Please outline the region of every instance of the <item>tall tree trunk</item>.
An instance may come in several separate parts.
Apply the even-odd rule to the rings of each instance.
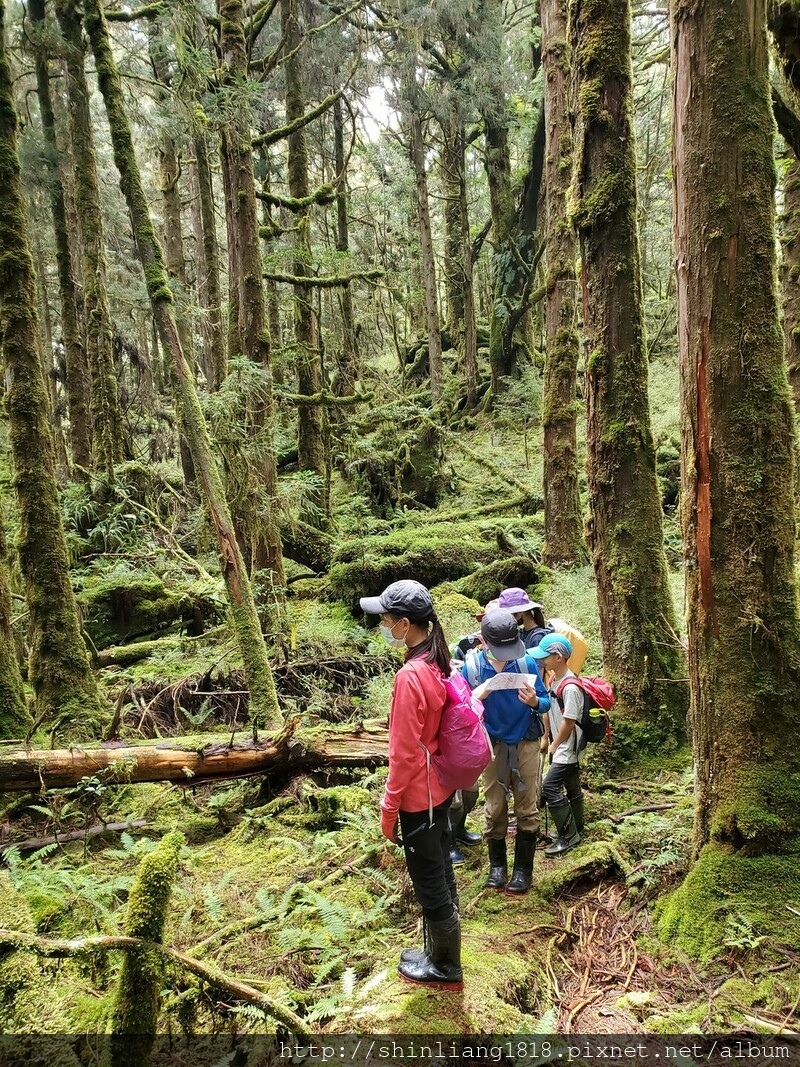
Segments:
[[[82,267],[84,312],[87,326],[88,356],[91,373],[91,396],[94,427],[94,456],[97,466],[109,476],[113,476],[113,466],[124,458],[124,434],[112,350],[113,334],[106,283],[106,266],[100,195],[89,102],[89,92],[84,67],[84,49],[79,15],[74,0],[56,0],[57,15],[66,44],[64,51],[67,90],[69,101],[70,133],[75,165],[75,200],[81,234],[83,257]]]
[[[208,157],[208,148],[205,133],[201,130],[194,133],[193,141],[195,153],[202,231],[202,260],[197,272],[202,272],[203,286],[201,304],[207,310],[210,348],[209,386],[212,391],[218,390],[227,372],[224,338],[222,326],[219,254],[216,226],[212,172]]]
[[[229,360],[242,356],[244,344],[241,331],[240,314],[240,271],[237,231],[237,203],[232,174],[232,152],[234,148],[231,144],[232,132],[224,127],[220,131],[220,149],[221,169],[225,207],[228,275],[228,299],[226,333],[226,346]]]
[[[105,16],[98,0],[85,0],[85,21],[95,58],[99,86],[107,111],[115,161],[131,218],[132,229],[163,347],[176,366],[191,450],[199,482],[215,528],[222,560],[222,567],[251,701],[251,716],[254,723],[277,729],[282,720],[273,679],[245,566],[237,544],[215,457],[193,379],[183,353],[173,314],[173,304],[162,251],[155,235],[134,149],[130,126],[124,106],[122,85],[111,48]]]
[[[576,381],[580,346],[577,325],[576,247],[573,232],[566,220],[572,153],[571,149],[567,33],[567,0],[541,0],[542,48],[544,74],[546,231],[545,237],[547,282],[545,363],[542,407],[544,436],[543,462],[545,561],[549,566],[576,564],[585,560],[578,482]]]
[[[351,286],[347,284],[339,292],[339,298],[342,322],[342,349],[338,364],[338,376],[335,392],[341,396],[354,395],[355,385],[360,376],[360,361]],[[347,184],[345,171],[344,126],[341,98],[337,98],[333,105],[335,171],[340,180],[336,193],[337,225],[335,248],[338,252],[349,253],[349,238],[347,192]]]
[[[12,101],[10,72],[5,50],[4,24],[5,0],[0,0],[0,335],[8,388],[6,396],[14,476],[20,519],[18,547],[21,568],[25,579],[30,619],[31,658],[29,675],[35,696],[37,717],[71,736],[96,734],[104,710],[81,634],[76,602],[69,580],[66,547],[55,478],[54,452],[47,394],[37,344],[36,287],[28,237],[28,226],[20,180],[16,138],[17,120]]]
[[[696,765],[704,769],[697,782],[695,846],[699,848],[712,839],[752,853],[781,852],[800,839],[800,736],[796,730],[798,627],[793,559],[795,528],[793,498],[794,436],[775,289],[773,126],[767,71],[764,0],[710,0],[692,17],[678,9],[674,22],[675,110],[673,143],[681,381],[683,470],[682,517],[686,558],[692,731]]]
[[[294,285],[294,327],[299,395],[310,397],[319,394],[323,387],[320,342],[316,318],[312,304],[314,289],[304,285]],[[312,471],[322,479],[322,491],[314,505],[326,517],[330,510],[330,466],[328,420],[326,408],[320,404],[308,404],[298,408],[298,462],[301,469]],[[281,0],[281,20],[284,43],[284,62],[286,119],[287,125],[301,117],[305,110],[305,99],[299,55],[301,36],[296,0]],[[309,196],[308,161],[305,126],[288,135],[288,181],[290,196],[299,200]],[[295,212],[295,232],[293,252],[293,274],[299,278],[308,278],[312,273],[311,228],[310,207]],[[314,513],[305,516],[309,522],[314,520]]]
[[[27,731],[30,721],[26,707],[23,684],[15,651],[15,646],[11,626],[11,603],[8,555],[2,512],[0,510],[0,740],[18,738]]]
[[[795,409],[800,413],[800,162],[793,160],[787,169],[784,182],[784,212],[782,220],[782,233],[783,259],[782,263],[783,319],[789,382],[794,400]]]
[[[511,178],[511,160],[506,116],[484,112],[485,152],[484,157],[491,212],[493,249],[492,264],[494,291],[490,320],[490,332],[489,351],[493,394],[498,395],[505,390],[508,378],[512,376],[516,368],[516,353],[512,343],[508,348],[504,343],[507,334],[504,325],[508,316],[503,295],[507,272],[509,277],[514,264],[514,227],[516,208]]]
[[[170,127],[165,127],[162,132],[159,150],[159,164],[164,224],[164,247],[166,268],[172,285],[177,314],[177,326],[182,349],[190,374],[194,375],[193,357],[194,345],[188,310],[188,286],[184,249],[179,180],[181,169],[178,146]],[[170,377],[175,397],[179,431],[179,451],[184,482],[187,487],[194,486],[196,476],[187,437],[186,422],[177,381],[177,373],[172,365]],[[162,88],[159,94],[159,103],[166,109],[170,108],[169,75],[167,64],[154,30],[151,26],[149,41],[151,63],[156,77]]]
[[[446,239],[445,273],[448,302],[449,328],[457,344],[465,382],[468,404],[473,405],[477,390],[477,338],[473,281],[473,269],[466,182],[466,132],[463,120],[452,115],[449,122],[444,124],[443,174],[445,190],[445,219]]]
[[[597,583],[605,669],[616,686],[622,713],[645,722],[642,742],[683,734],[688,692],[678,680],[683,672],[663,544],[661,514],[648,403],[646,354],[636,216],[636,159],[631,117],[630,0],[572,0],[572,54],[577,112],[575,175],[575,218],[581,244],[584,334],[586,355],[587,467],[591,512],[589,542]]]
[[[35,32],[34,41],[37,90],[45,147],[44,155],[48,173],[48,184],[55,239],[59,287],[62,334],[66,367],[66,393],[69,412],[71,453],[75,478],[82,481],[89,477],[92,466],[88,365],[77,314],[77,300],[64,191],[58,164],[59,155],[51,96],[47,49],[42,37],[45,15],[45,0],[29,0],[28,9]]]
[[[422,281],[428,344],[431,399],[434,404],[440,399],[443,388],[443,364],[434,254],[432,238],[424,139],[420,109],[419,88],[416,82],[416,73],[413,68],[409,71],[407,84],[409,141],[412,166],[416,182],[416,203],[420,242]]]
[[[271,423],[273,406],[269,335],[266,327],[263,288],[263,265],[261,257],[251,135],[249,97],[243,96],[236,121],[229,124],[225,131],[224,143],[228,156],[228,170],[233,206],[234,243],[238,275],[230,274],[230,289],[237,284],[238,331],[242,344],[242,354],[264,369],[264,385],[253,414],[254,427],[262,440],[261,456],[253,482],[250,527],[253,569],[270,572],[268,607],[282,604],[285,581],[280,534],[274,504],[277,494],[277,474]],[[241,0],[219,0],[220,26],[220,49],[228,83],[242,85],[247,75],[247,57],[244,30],[244,7]],[[268,502],[265,508],[261,496],[266,496]]]

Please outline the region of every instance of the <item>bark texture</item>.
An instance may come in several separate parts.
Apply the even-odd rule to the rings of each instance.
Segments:
[[[193,379],[184,356],[174,318],[172,296],[168,283],[163,253],[155,235],[134,149],[130,127],[124,106],[121,82],[111,48],[105,16],[98,0],[85,0],[85,21],[95,58],[99,85],[105,104],[121,187],[129,209],[138,255],[142,264],[153,313],[164,349],[175,365],[186,422],[187,433],[197,475],[215,530],[222,559],[222,569],[245,670],[251,702],[251,717],[256,724],[276,729],[282,720],[273,679],[245,566],[236,540],[215,457]]]
[[[69,581],[67,553],[55,477],[54,451],[47,388],[44,381],[37,340],[36,289],[20,175],[17,148],[17,118],[12,101],[10,71],[5,51],[4,24],[5,5],[0,1],[0,343],[5,364],[11,449],[20,522],[18,554],[25,581],[29,611],[31,652],[29,676],[35,697],[37,717],[52,727],[76,735],[97,730],[104,710],[81,635],[76,601]]]
[[[589,543],[597,584],[605,671],[616,687],[621,713],[648,724],[651,744],[683,732],[688,693],[679,680],[683,672],[663,546],[661,514],[648,402],[647,367],[636,216],[636,161],[632,126],[630,0],[572,0],[571,41],[577,111],[574,182],[575,220],[581,243],[584,334],[586,356],[587,470],[591,510]]]
[[[546,337],[543,392],[544,466],[544,561],[550,566],[578,564],[585,559],[578,481],[576,384],[580,345],[577,324],[576,242],[567,218],[567,197],[569,189],[572,155],[569,97],[569,72],[567,34],[567,0],[542,0],[540,7],[542,30],[542,58],[544,75],[546,230],[545,234],[547,285],[545,316]]]
[[[674,114],[673,155],[682,411],[682,521],[685,551],[692,736],[697,773],[695,847],[715,841],[747,854],[796,852],[800,838],[800,736],[795,726],[800,697],[798,674],[798,624],[794,567],[794,427],[778,313],[775,272],[773,123],[768,78],[764,0],[708,0],[697,13],[678,3],[673,18]]]
[[[225,348],[221,314],[221,294],[218,239],[217,238],[212,175],[205,132],[201,130],[195,133],[193,140],[195,154],[202,227],[202,262],[198,267],[200,302],[207,312],[210,350],[209,385],[212,390],[218,389],[227,373]]]
[[[351,285],[342,288],[338,296],[342,321],[342,348],[338,363],[338,375],[334,385],[335,394],[341,396],[354,395],[355,385],[360,376],[359,353]],[[336,174],[340,181],[336,191],[337,224],[335,249],[346,255],[349,251],[349,236],[345,150],[344,145],[344,125],[342,103],[339,97],[333,104],[334,138],[334,158]]]

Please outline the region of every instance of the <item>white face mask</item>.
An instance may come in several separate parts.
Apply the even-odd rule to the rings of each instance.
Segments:
[[[380,625],[379,629],[382,637],[394,648],[401,649],[405,647],[405,638],[396,638],[393,633],[393,629],[397,624],[397,622],[391,627],[384,625]]]

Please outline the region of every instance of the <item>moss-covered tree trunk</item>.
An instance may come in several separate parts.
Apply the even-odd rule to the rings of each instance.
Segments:
[[[308,403],[298,408],[298,462],[300,469],[311,471],[321,479],[321,491],[314,501],[316,513],[306,516],[311,521],[320,513],[326,517],[330,510],[330,482],[331,472],[327,410],[324,405]],[[293,288],[295,355],[299,395],[309,397],[319,395],[323,386],[320,341],[315,313],[312,303],[315,290],[306,284],[295,284]],[[284,45],[285,108],[287,125],[298,120],[305,112],[305,98],[299,54],[302,39],[296,0],[281,0],[281,22]],[[288,181],[290,196],[298,201],[309,197],[308,155],[304,125],[288,135]],[[293,245],[293,275],[298,278],[308,278],[312,275],[311,223],[310,207],[295,210],[294,216],[296,229]]]
[[[226,125],[223,142],[228,159],[227,171],[232,203],[228,205],[234,236],[236,274],[230,274],[229,291],[237,290],[238,335],[241,340],[241,353],[264,370],[264,383],[253,414],[254,428],[261,438],[260,457],[253,479],[248,527],[252,548],[252,569],[269,572],[270,604],[282,604],[285,581],[281,541],[275,506],[277,494],[277,471],[274,451],[272,422],[273,412],[269,333],[266,326],[261,257],[251,135],[249,96],[247,92],[247,56],[244,29],[244,7],[241,0],[219,0],[221,54],[226,84],[241,94],[235,120]]]
[[[542,409],[544,437],[543,462],[545,561],[549,566],[576,564],[585,560],[578,481],[576,384],[579,349],[575,237],[567,219],[567,198],[570,182],[572,147],[570,123],[567,30],[567,0],[542,0],[540,7],[542,30],[542,59],[544,74],[546,228],[545,239],[547,289],[545,315],[545,355]]]
[[[172,295],[168,285],[163,253],[155,235],[133,145],[131,131],[124,105],[122,85],[110,44],[107,25],[99,0],[85,0],[85,21],[95,58],[99,85],[107,112],[115,160],[120,176],[120,184],[130,212],[132,228],[152,307],[164,350],[175,364],[186,421],[187,433],[197,475],[215,530],[222,559],[222,569],[250,693],[252,721],[277,729],[282,720],[273,679],[246,570],[235,536],[216,460],[192,376],[189,372],[174,319]]]
[[[630,0],[572,0],[571,40],[576,121],[574,211],[581,246],[584,335],[586,355],[587,467],[591,513],[589,543],[597,583],[604,665],[616,689],[622,714],[648,724],[648,734],[641,733],[641,743],[683,733],[688,691],[678,680],[685,671],[678,644],[662,536],[662,523],[648,404],[647,369],[636,214],[636,161],[632,125]]]
[[[800,698],[798,627],[794,565],[795,528],[793,498],[794,436],[775,286],[773,124],[770,101],[764,0],[709,0],[696,14],[679,4],[674,15],[675,118],[673,143],[683,452],[682,520],[686,558],[692,736],[698,773],[695,844],[699,848],[712,839],[752,853],[796,851],[800,840],[800,734],[795,727]]]
[[[360,376],[359,352],[351,285],[347,284],[338,293],[342,324],[342,343],[341,354],[338,359],[338,374],[333,384],[335,394],[341,396],[354,395],[355,385]],[[343,109],[341,98],[337,98],[333,105],[334,145],[334,162],[336,175],[340,180],[336,193],[337,226],[335,248],[346,256],[349,252],[349,234]]]
[[[792,160],[786,171],[784,182],[784,208],[781,238],[783,253],[781,276],[783,303],[783,319],[788,376],[796,410],[800,411],[800,162]]]
[[[432,237],[424,137],[421,111],[422,103],[413,65],[406,73],[407,113],[410,155],[416,183],[416,204],[420,251],[421,278],[424,301],[426,330],[428,345],[431,398],[434,404],[439,400],[443,387],[443,365],[435,263]]]
[[[84,47],[80,19],[75,0],[57,0],[56,9],[65,44],[63,53],[69,104],[70,135],[75,167],[75,203],[81,235],[82,255],[83,304],[86,323],[88,357],[91,374],[91,399],[94,428],[94,457],[97,467],[111,477],[114,465],[122,460],[125,454],[123,424],[112,352],[113,333],[108,300],[104,238],[98,176],[89,103],[90,96],[84,68]]]
[[[76,602],[69,580],[67,554],[55,476],[55,461],[48,398],[37,342],[36,289],[20,175],[16,141],[17,121],[11,94],[11,77],[5,50],[4,3],[0,1],[0,343],[5,364],[10,441],[20,522],[18,554],[26,584],[31,652],[29,676],[35,697],[37,718],[68,735],[94,735],[104,711],[81,633]]]
[[[44,141],[51,209],[55,239],[60,298],[61,326],[66,366],[66,393],[69,412],[71,457],[76,480],[85,480],[89,477],[92,465],[88,363],[83,344],[77,312],[77,298],[64,192],[58,165],[59,154],[51,95],[47,47],[42,38],[45,15],[45,0],[29,0],[28,9],[32,24],[38,96]]]
[[[209,386],[213,391],[219,388],[227,372],[224,338],[222,326],[219,251],[217,237],[212,174],[208,156],[208,148],[205,131],[201,130],[195,132],[193,139],[195,155],[202,229],[202,264],[198,266],[198,273],[203,282],[199,287],[201,302],[207,313],[210,347]]]
[[[146,947],[137,947],[125,953],[115,998],[109,1039],[104,1060],[105,1067],[148,1067],[156,1038],[160,996],[165,981],[163,957],[156,950]],[[171,832],[162,839],[155,850],[142,859],[129,894],[124,929],[124,935],[157,944],[162,944],[171,894],[177,873],[180,853],[185,838],[178,832]]]
[[[442,169],[445,201],[444,211],[445,227],[445,277],[448,307],[449,329],[457,344],[469,405],[474,403],[477,387],[477,341],[472,254],[470,238],[466,175],[466,131],[463,119],[454,113],[443,125]]]
[[[11,628],[11,600],[7,545],[2,512],[0,510],[0,739],[20,738],[27,730],[30,723],[25,701],[23,685],[15,650],[15,644]]]
[[[232,134],[224,125],[220,131],[220,155],[226,225],[228,277],[226,336],[226,346],[229,358],[237,358],[243,354],[243,341],[240,325],[240,309],[239,286],[240,270],[239,266],[236,211],[237,201],[235,195],[232,174],[231,140]]]

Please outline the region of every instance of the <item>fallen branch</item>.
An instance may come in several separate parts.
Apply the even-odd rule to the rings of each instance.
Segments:
[[[134,829],[140,829],[152,824],[145,818],[123,822],[99,824],[88,828],[74,830],[38,838],[32,838],[21,841],[11,842],[2,848],[15,848],[21,852],[34,851],[52,844],[62,844],[91,837],[114,833],[119,833]]]
[[[620,823],[626,818],[635,814],[653,812],[658,812],[672,809],[676,807],[678,803],[666,803],[664,804],[647,805],[634,807],[616,815],[611,814],[607,817],[616,824]]]
[[[85,955],[97,951],[129,951],[145,949],[157,952],[171,962],[178,964],[191,973],[239,1000],[257,1007],[278,1021],[290,1027],[293,1033],[311,1034],[310,1030],[303,1020],[288,1008],[279,1004],[254,988],[226,975],[213,965],[199,961],[183,953],[156,942],[144,940],[140,938],[115,935],[100,935],[70,940],[50,939],[19,931],[0,929],[0,947],[31,951],[46,958],[61,958]]]

